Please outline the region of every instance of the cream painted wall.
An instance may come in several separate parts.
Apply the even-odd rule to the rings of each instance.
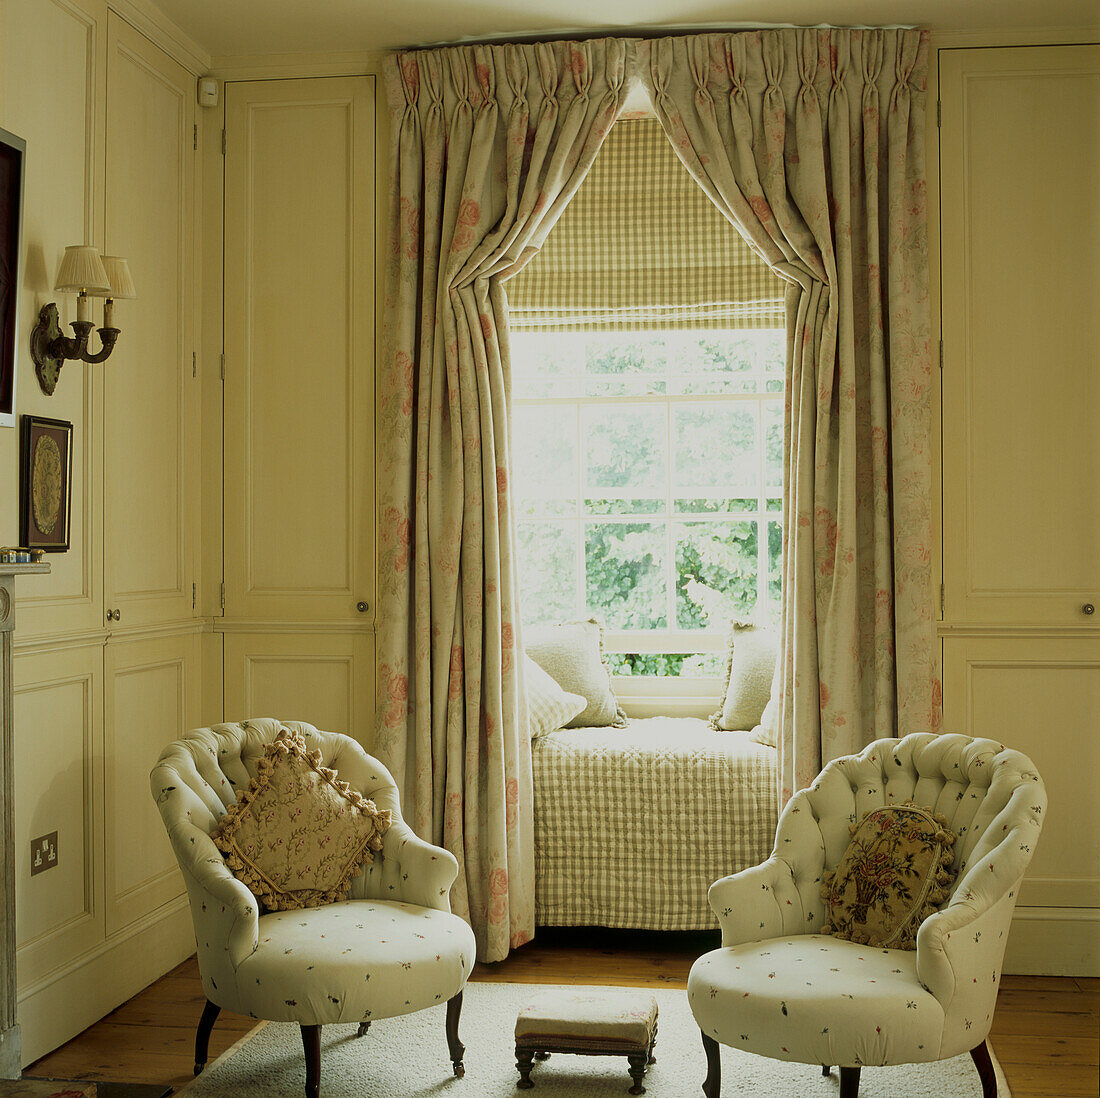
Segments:
[[[192,150],[193,73],[205,70],[210,60],[144,0],[5,0],[0,6],[0,126],[27,140],[23,231],[24,271],[18,294],[17,412],[70,420],[74,426],[71,549],[50,556],[52,575],[19,580],[15,647],[15,844],[19,1012],[24,1064],[75,1034],[191,952],[194,938],[174,865],[169,865],[144,780],[161,744],[200,719],[200,621],[191,614],[191,584],[199,579],[187,546],[198,541],[197,508],[187,516],[189,491],[181,460],[147,460],[165,435],[164,426],[141,416],[151,402],[139,387],[142,377],[156,378],[158,415],[172,417],[171,438],[198,427],[198,382],[188,388],[194,332],[195,229],[189,195],[198,154]],[[123,333],[113,358],[103,367],[66,362],[53,397],[41,393],[26,347],[40,306],[57,299],[63,324],[74,318],[74,298],[51,291],[63,247],[84,241],[108,251],[127,249],[137,263],[138,302],[119,302],[115,317]],[[0,429],[0,544],[19,543],[19,429]],[[53,830],[59,831],[59,866],[30,878],[30,839]],[[151,520],[159,550],[153,555],[133,515],[171,507]],[[104,620],[107,598],[125,609],[122,624],[109,628]],[[172,317],[176,321],[170,346],[150,346]],[[161,221],[141,213],[140,203],[156,194]],[[152,264],[174,256],[174,267],[150,281]],[[133,108],[139,98],[151,109],[144,121]],[[107,457],[107,440],[125,441],[119,452]],[[114,120],[114,146],[108,144],[108,119]],[[105,183],[113,175],[114,208]]]

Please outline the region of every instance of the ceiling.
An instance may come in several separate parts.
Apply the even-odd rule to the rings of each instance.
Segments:
[[[768,0],[591,0],[154,0],[160,9],[216,58],[246,54],[378,50],[468,40],[608,32],[637,35],[663,30],[776,25],[921,25],[940,30],[1089,26],[1098,23],[1097,0],[787,0],[782,6]]]

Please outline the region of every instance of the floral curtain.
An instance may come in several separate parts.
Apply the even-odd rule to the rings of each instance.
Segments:
[[[638,45],[638,59],[658,116],[685,167],[761,256],[789,283],[786,298],[788,336],[785,415],[784,600],[780,670],[783,703],[780,748],[780,801],[811,782],[826,760],[859,750],[874,738],[939,728],[940,704],[934,664],[931,559],[931,370],[923,145],[928,33],[914,30],[794,29],[672,37]]]
[[[379,369],[378,431],[379,541],[379,717],[375,753],[390,767],[401,791],[406,818],[420,835],[450,850],[460,863],[451,906],[473,925],[481,960],[498,960],[534,934],[533,800],[516,599],[516,569],[509,498],[509,355],[506,300],[500,283],[529,262],[578,187],[621,109],[632,43],[613,40],[462,47],[401,53],[386,59],[386,79],[393,137],[384,349]]]

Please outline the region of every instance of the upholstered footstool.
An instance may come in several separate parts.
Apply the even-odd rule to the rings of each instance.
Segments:
[[[642,1082],[650,1064],[655,1062],[653,1051],[656,1039],[658,1007],[655,998],[636,989],[584,988],[571,987],[549,990],[539,995],[520,1010],[515,1028],[516,1065],[521,1077],[517,1085],[522,1090],[535,1086],[530,1077],[535,1059],[544,1060],[552,1053],[615,1056],[626,1056],[633,1085],[628,1089],[631,1095],[645,1094]]]

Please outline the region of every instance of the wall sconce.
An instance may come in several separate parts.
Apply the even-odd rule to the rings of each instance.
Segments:
[[[109,256],[101,257],[97,249],[89,246],[71,246],[66,249],[59,268],[55,288],[57,292],[77,293],[77,319],[71,323],[74,337],[65,336],[60,327],[57,303],[49,303],[41,309],[38,322],[31,334],[31,353],[40,386],[48,396],[54,393],[64,360],[80,360],[92,364],[103,362],[109,357],[121,331],[113,325],[114,300],[137,297],[126,259]],[[89,296],[104,297],[104,325],[98,330],[102,348],[97,353],[89,353],[88,340],[93,327]]]

